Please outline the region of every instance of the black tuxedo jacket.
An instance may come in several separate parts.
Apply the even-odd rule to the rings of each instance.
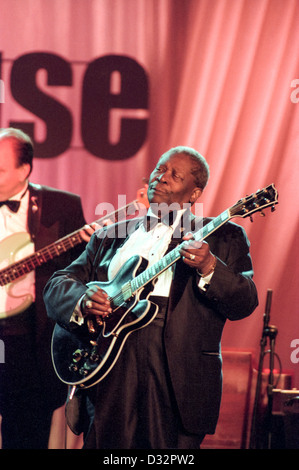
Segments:
[[[29,199],[28,224],[31,237],[35,244],[35,251],[50,244],[84,226],[85,222],[80,197],[74,194],[57,190],[49,187],[29,183]],[[36,269],[36,275],[35,328],[35,341],[37,364],[33,365],[26,365],[26,367],[38,367],[49,407],[55,409],[64,403],[67,390],[57,378],[54,372],[51,359],[50,347],[53,327],[54,324],[47,316],[42,294],[45,284],[55,271],[69,265],[71,261],[79,256],[85,245],[79,245]]]
[[[217,264],[208,290],[204,292],[197,287],[198,277],[195,269],[190,268],[180,260],[176,263],[174,277],[172,284],[164,336],[170,375],[184,429],[192,433],[214,433],[217,422],[221,397],[222,377],[222,367],[220,343],[223,328],[227,319],[238,320],[251,314],[258,304],[256,288],[252,280],[253,273],[248,241],[244,230],[236,224],[228,223],[206,238],[211,250],[217,257]],[[66,269],[56,273],[46,285],[44,296],[49,316],[64,327],[70,328],[70,318],[77,302],[86,289],[85,284],[89,281],[95,280],[106,281],[108,268],[111,258],[125,239],[114,236],[115,226],[109,226],[94,234],[82,255]],[[128,225],[133,226],[131,220]]]

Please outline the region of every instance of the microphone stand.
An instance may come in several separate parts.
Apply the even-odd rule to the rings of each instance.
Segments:
[[[267,390],[268,401],[267,414],[267,431],[268,435],[267,444],[267,449],[271,449],[272,439],[272,424],[273,418],[272,416],[273,400],[274,378],[274,368],[275,346],[275,342],[278,331],[276,327],[272,325],[268,325],[267,330],[267,334],[269,338],[270,346],[269,351],[270,355],[269,364],[269,376]]]
[[[271,304],[272,300],[272,290],[268,289],[267,291],[267,295],[265,312],[263,316],[263,326],[262,335],[260,343],[260,353],[255,399],[252,420],[249,449],[255,449],[260,448],[259,440],[257,438],[257,417],[260,410],[260,396],[262,381],[262,372],[264,359],[266,352],[270,352],[269,371],[270,369],[267,391],[268,398],[267,417],[266,421],[267,423],[267,448],[271,449],[272,433],[272,412],[274,380],[274,368],[275,346],[275,341],[277,334],[277,329],[274,325],[269,325]],[[269,339],[269,351],[265,351],[268,337]]]

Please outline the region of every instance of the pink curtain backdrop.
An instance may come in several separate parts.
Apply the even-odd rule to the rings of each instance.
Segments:
[[[22,0],[0,0],[0,51],[2,55],[1,77],[5,92],[5,102],[1,104],[0,125],[5,128],[12,121],[31,121],[35,123],[35,139],[42,142],[46,133],[46,123],[15,101],[10,88],[10,75],[13,62],[22,55],[34,52],[45,52],[58,55],[71,64],[73,79],[72,86],[49,86],[45,72],[41,69],[36,77],[39,88],[62,103],[72,112],[73,125],[71,146],[55,158],[35,159],[31,181],[78,193],[82,198],[86,219],[90,222],[96,219],[95,208],[100,202],[108,202],[117,207],[118,195],[126,195],[127,202],[133,200],[161,153],[176,145],[187,145],[197,149],[209,160],[211,179],[201,199],[205,216],[216,216],[241,198],[273,182],[279,192],[279,203],[274,214],[267,209],[265,218],[256,213],[253,224],[247,219],[234,220],[245,228],[249,237],[260,304],[252,316],[240,322],[227,323],[223,339],[223,347],[252,349],[258,361],[267,289],[273,290],[270,322],[278,328],[276,348],[284,370],[293,373],[295,387],[299,387],[299,353],[291,355],[295,348],[291,343],[295,338],[299,347],[297,242],[298,222],[299,73],[298,61],[299,41],[299,0]],[[82,142],[81,123],[82,80],[88,64],[99,57],[115,54],[132,58],[146,70],[149,83],[149,110],[140,111],[140,118],[149,117],[147,137],[138,151],[128,159],[111,161],[97,157],[86,150]],[[117,139],[121,117],[131,114],[136,117],[139,111],[114,110],[111,114],[111,139]]]

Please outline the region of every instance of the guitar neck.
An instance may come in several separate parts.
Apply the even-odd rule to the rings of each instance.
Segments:
[[[80,233],[83,227],[67,235],[47,246],[15,263],[8,266],[0,271],[0,285],[3,286],[8,284],[28,273],[34,270],[38,267],[59,256],[78,245],[83,241]],[[126,215],[129,207],[134,206],[137,211],[139,202],[137,199],[132,202],[113,212],[95,221],[94,223],[102,224],[106,221],[113,218],[116,222],[122,212]]]
[[[130,285],[130,293],[134,294],[141,288],[158,277],[162,273],[178,261],[181,257],[180,251],[182,244],[181,243],[168,253],[164,257],[158,261],[141,273],[131,280]],[[204,226],[197,232],[194,235],[194,239],[197,241],[203,241],[207,237],[214,232],[232,218],[228,209]]]

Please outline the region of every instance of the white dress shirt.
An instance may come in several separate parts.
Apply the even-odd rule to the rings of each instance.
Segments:
[[[180,220],[184,210],[182,210],[177,212],[176,218],[171,226],[160,222],[152,229],[148,231],[146,229],[142,223],[134,233],[129,238],[122,247],[119,248],[112,259],[108,271],[108,278],[109,280],[113,279],[123,264],[134,255],[140,255],[148,261],[148,267],[160,260],[164,255],[167,249],[174,231]],[[174,267],[172,266],[158,276],[151,295],[154,295],[168,297],[173,276]],[[155,217],[151,211],[151,209],[149,209],[148,215]]]
[[[176,217],[172,225],[167,225],[160,222],[151,230],[148,232],[142,223],[138,228],[129,238],[116,252],[110,263],[108,271],[108,280],[113,279],[123,264],[132,256],[137,254],[146,259],[149,267],[158,261],[163,257],[167,250],[173,234],[183,215],[186,209],[177,211]],[[174,264],[158,276],[151,294],[164,297],[168,297],[173,277],[174,269]],[[199,277],[198,285],[200,289],[205,290],[212,277],[212,273],[208,276],[204,277]],[[155,217],[150,208],[147,215]]]
[[[34,252],[34,245],[30,239],[27,220],[27,216],[29,204],[29,191],[24,187],[20,192],[10,199],[16,200],[20,200],[20,207],[17,213],[12,212],[5,204],[0,209],[0,270],[20,260]],[[0,319],[10,315],[10,313],[22,306],[25,300],[30,297],[33,302],[35,298],[35,273],[33,271],[5,286],[0,286]]]

